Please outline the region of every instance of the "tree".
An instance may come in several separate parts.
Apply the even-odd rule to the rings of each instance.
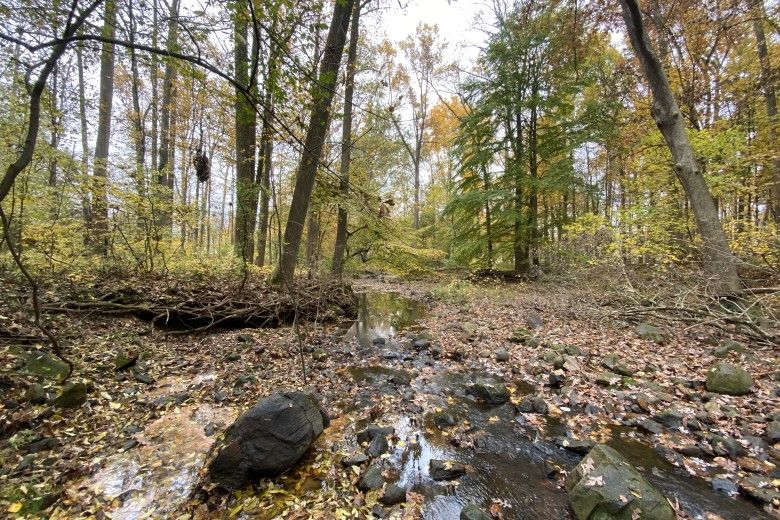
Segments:
[[[107,191],[109,179],[108,174],[108,163],[111,127],[114,81],[114,45],[103,41],[100,64],[100,79],[97,136],[95,145],[94,170],[93,227],[95,234],[94,240],[98,251],[105,255],[108,251],[108,198]],[[102,33],[102,38],[113,39],[116,31],[116,0],[107,0],[105,4],[104,21]]]
[[[252,261],[254,257],[254,231],[256,219],[257,199],[255,184],[256,115],[256,110],[252,100],[236,87],[235,98],[235,149],[236,171],[236,216],[234,232],[235,236],[234,246],[237,257],[246,261]],[[242,0],[234,2],[234,63],[236,80],[243,85],[249,85],[257,79],[250,78],[248,44],[249,15],[246,2]]]
[[[711,279],[716,293],[736,292],[741,286],[735,257],[731,252],[712,197],[693,152],[680,110],[674,97],[670,84],[661,64],[652,48],[643,23],[639,6],[636,0],[621,0],[624,19],[631,42],[642,66],[645,77],[653,96],[652,116],[662,134],[671,153],[675,172],[683,187],[690,202],[699,231],[702,237],[705,268]]]
[[[319,164],[331,116],[330,112],[337,78],[354,0],[338,0],[335,4],[333,14],[317,81],[313,87],[311,113],[301,158],[297,171],[292,199],[284,234],[281,257],[273,278],[276,283],[291,282],[297,262],[301,239]]]
[[[359,33],[359,22],[361,6],[359,0],[354,4],[352,16],[346,71],[344,98],[344,106],[340,166],[340,178],[339,193],[342,200],[338,207],[338,217],[332,266],[333,275],[341,276],[343,268],[343,261],[348,235],[348,213],[344,201],[348,197],[349,185],[349,175],[352,145],[352,121],[355,73],[357,57],[357,48]]]
[[[169,231],[172,224],[174,175],[175,151],[175,124],[174,97],[175,63],[173,57],[167,57],[163,79],[162,105],[161,110],[159,156],[157,163],[157,182],[160,194],[159,199],[160,205],[159,212],[158,225],[163,231],[166,227]],[[169,14],[166,48],[169,53],[177,52],[178,48],[178,36],[179,24],[178,20],[180,4],[180,0],[171,0]]]
[[[405,89],[411,114],[410,129],[404,130],[394,107],[392,120],[412,164],[414,188],[413,219],[413,228],[416,232],[420,226],[420,176],[431,101],[431,92],[443,58],[442,54],[443,46],[438,40],[438,27],[425,24],[417,26],[416,37],[409,36],[401,45],[411,68],[411,75],[402,69],[398,77]],[[395,101],[400,104],[402,94]]]

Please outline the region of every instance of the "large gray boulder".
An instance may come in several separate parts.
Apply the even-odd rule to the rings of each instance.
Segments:
[[[706,380],[706,387],[708,391],[722,394],[733,395],[743,395],[749,393],[753,384],[753,380],[749,373],[742,368],[729,363],[719,363],[708,372]]]
[[[632,520],[637,517],[646,520],[675,520],[676,514],[664,496],[656,489],[614,449],[606,445],[601,444],[594,447],[573,471],[567,477],[565,485],[573,511],[579,520],[615,519],[620,520]]]
[[[23,371],[49,379],[60,381],[64,380],[68,376],[70,372],[69,366],[60,359],[53,355],[43,351],[33,350],[26,355],[26,359]]]
[[[244,487],[256,478],[275,476],[288,469],[300,460],[328,424],[328,419],[313,396],[300,392],[274,393],[263,399],[237,419],[228,431],[224,446],[211,464],[210,469],[211,480],[222,488],[232,489]]]

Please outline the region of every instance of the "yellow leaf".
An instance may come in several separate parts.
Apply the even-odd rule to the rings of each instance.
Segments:
[[[18,502],[12,504],[8,507],[7,512],[11,513],[15,513],[19,512],[22,508],[22,503]]]

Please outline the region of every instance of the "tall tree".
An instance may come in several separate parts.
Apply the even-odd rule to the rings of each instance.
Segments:
[[[97,137],[95,146],[94,167],[93,221],[95,234],[95,244],[99,252],[106,254],[108,250],[108,162],[110,142],[114,81],[114,70],[115,60],[113,43],[104,42],[102,46],[101,55]],[[116,0],[106,0],[104,10],[104,23],[101,35],[107,39],[113,39],[116,31]]]
[[[235,236],[234,244],[236,255],[245,261],[252,262],[254,249],[254,231],[256,219],[257,199],[255,187],[256,113],[254,103],[238,86],[235,91],[235,150],[236,172],[236,208],[234,232]],[[236,81],[242,85],[254,84],[256,78],[250,78],[248,35],[249,15],[246,1],[241,0],[234,2],[234,67]],[[258,44],[253,38],[253,46]]]
[[[170,230],[172,223],[174,175],[175,144],[173,140],[175,129],[175,113],[173,109],[174,97],[175,64],[174,59],[169,57],[165,61],[165,68],[163,80],[163,85],[160,130],[159,156],[157,166],[157,182],[159,186],[161,206],[158,210],[158,224],[161,228]],[[171,0],[168,21],[168,27],[166,48],[168,52],[176,52],[178,48],[178,41],[180,0]]]
[[[768,133],[770,137],[770,143],[779,143],[778,127],[779,123],[777,111],[776,88],[776,79],[770,61],[764,26],[766,16],[762,0],[747,0],[748,6],[753,19],[753,30],[756,41],[756,48],[759,59],[760,71],[760,83],[765,103],[768,122]],[[780,154],[775,153],[771,164],[772,203],[775,222],[780,226]]]
[[[340,201],[338,209],[338,217],[332,268],[333,275],[341,276],[343,268],[343,259],[347,241],[348,211],[345,203],[349,192],[349,175],[352,145],[352,120],[355,76],[357,56],[357,48],[359,33],[359,23],[361,6],[360,1],[356,1],[353,8],[346,71],[344,97],[344,104],[340,166],[340,180],[339,191]]]
[[[353,0],[338,0],[335,5],[317,81],[313,87],[311,113],[301,158],[297,172],[293,195],[284,234],[281,257],[273,279],[277,283],[292,281],[297,260],[304,226],[330,120],[332,102],[353,6]]]
[[[703,240],[703,251],[705,262],[705,269],[712,281],[714,290],[718,293],[724,293],[736,291],[741,287],[736,260],[730,249],[713,199],[693,151],[682,116],[663,67],[652,48],[643,23],[640,9],[637,0],[620,0],[629,37],[641,64],[653,97],[652,115],[671,153],[675,172],[687,195],[700,233]]]

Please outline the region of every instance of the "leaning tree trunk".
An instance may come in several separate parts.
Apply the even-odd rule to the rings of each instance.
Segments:
[[[680,110],[672,92],[669,82],[660,62],[652,49],[642,21],[640,9],[637,0],[620,0],[624,18],[633,48],[638,56],[654,99],[652,115],[670,150],[674,164],[675,172],[689,198],[696,222],[703,241],[704,265],[716,293],[726,293],[738,290],[741,286],[737,270],[736,259],[730,250],[726,236],[717,214],[717,210],[690,143]]]
[[[277,283],[292,281],[300,247],[303,229],[330,120],[330,111],[335,90],[335,85],[340,65],[354,0],[336,1],[317,82],[313,86],[311,114],[290,208],[284,234],[281,259],[272,280]]]
[[[345,202],[348,196],[349,180],[349,173],[352,144],[351,140],[352,130],[352,119],[357,46],[359,31],[360,2],[356,2],[353,8],[346,71],[345,85],[340,168],[340,199],[332,269],[333,274],[341,276],[343,269],[343,259],[348,237],[348,214]]]
[[[98,252],[105,255],[108,251],[108,199],[107,195],[108,177],[108,171],[107,164],[109,155],[114,79],[114,44],[103,42],[101,54],[98,123],[94,161],[94,182],[93,217],[94,243]],[[108,39],[114,38],[116,22],[116,0],[107,0],[105,4],[104,24],[102,32],[102,36]]]

